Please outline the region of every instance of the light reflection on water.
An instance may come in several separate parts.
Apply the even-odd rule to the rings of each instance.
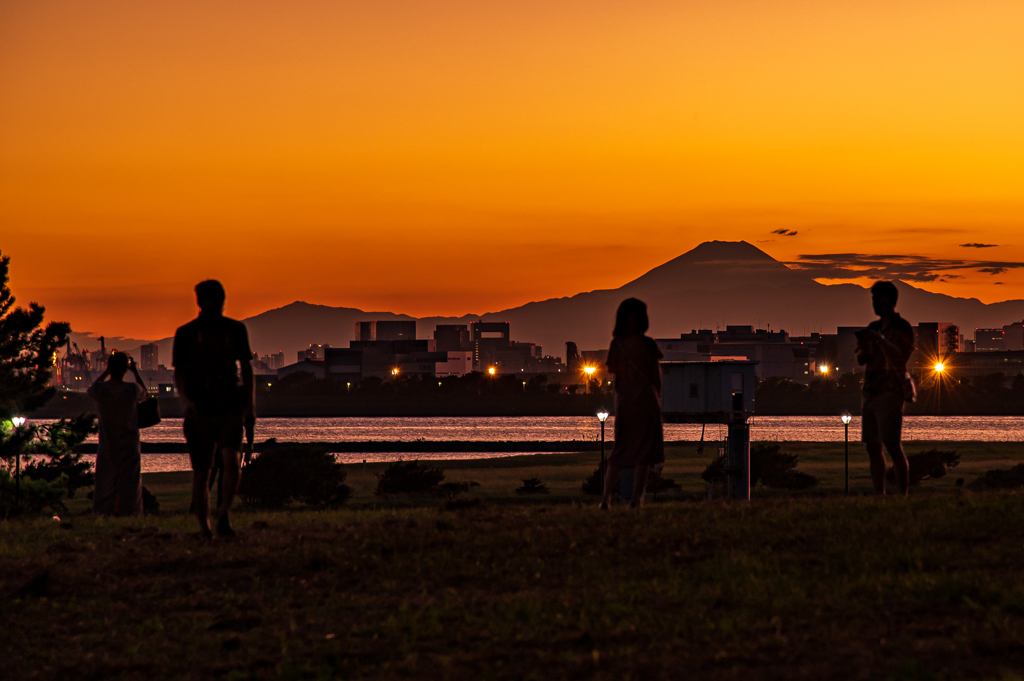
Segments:
[[[455,441],[552,441],[597,440],[600,436],[600,427],[596,417],[413,417],[389,418],[332,417],[328,418],[264,418],[257,421],[256,442],[274,438],[282,442]],[[909,416],[904,418],[904,440],[993,441],[1024,441],[1024,416]],[[751,419],[753,440],[807,441],[843,441],[843,426],[838,416],[755,416]],[[158,425],[141,431],[144,442],[182,442],[182,419],[166,419]],[[665,440],[700,440],[701,424],[664,424]],[[726,426],[713,424],[706,427],[705,439],[724,439]],[[855,416],[850,426],[850,439],[859,439],[860,418]],[[608,440],[614,431],[614,417],[610,417],[606,426]]]
[[[281,442],[462,441],[529,441],[544,442],[600,439],[600,426],[595,417],[390,417],[381,418],[334,417],[330,418],[265,418],[257,421],[256,442],[274,438]],[[1024,417],[907,416],[904,420],[904,440],[1024,442]],[[843,426],[838,416],[756,416],[751,419],[751,439],[757,441],[786,441],[835,442],[844,440]],[[342,462],[392,461],[414,457],[421,460],[487,458],[524,455],[520,453],[434,453],[349,453],[337,455]],[[186,454],[144,454],[142,469],[146,472],[189,470],[189,462]],[[144,442],[181,442],[183,451],[182,419],[166,419],[156,426],[142,431]],[[697,424],[664,424],[666,441],[695,441],[701,438],[701,426]],[[704,437],[709,443],[725,439],[725,426],[713,424],[706,427]],[[850,441],[860,440],[860,418],[855,416],[850,426]],[[611,441],[614,430],[614,416],[606,424],[606,436]]]

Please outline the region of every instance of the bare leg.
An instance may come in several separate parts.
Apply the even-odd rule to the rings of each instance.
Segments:
[[[240,454],[237,450],[222,448],[223,472],[223,504],[219,510],[220,516],[218,523],[218,532],[223,535],[234,534],[230,528],[229,511],[240,482]]]
[[[901,495],[906,496],[909,494],[909,463],[904,453],[901,442],[898,441],[894,443],[887,443],[885,447],[893,461],[893,465],[898,488]]]
[[[601,506],[605,508],[609,508],[611,504],[611,499],[614,488],[618,480],[621,469],[622,468],[608,460],[606,467],[606,474],[604,484],[604,488],[601,502]]]
[[[643,464],[639,464],[634,469],[634,484],[631,502],[631,508],[637,508],[642,507],[644,502],[646,487],[650,466]]]
[[[212,535],[212,531],[209,519],[209,491],[208,484],[210,473],[209,469],[203,471],[193,470],[192,498],[193,510],[199,523],[200,530],[203,534],[208,536]]]
[[[874,484],[876,494],[881,495],[885,495],[885,485],[886,461],[884,456],[881,442],[870,442],[865,444],[869,456],[871,476]]]

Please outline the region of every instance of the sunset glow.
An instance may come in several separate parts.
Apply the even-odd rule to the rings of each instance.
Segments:
[[[1024,297],[1024,39],[1024,5],[1017,0],[983,2],[699,2],[348,3],[186,2],[3,3],[0,11],[0,249],[12,258],[12,285],[20,303],[37,300],[78,330],[151,339],[167,336],[195,311],[191,288],[201,278],[221,278],[228,291],[228,315],[244,317],[297,300],[419,315],[480,313],[587,290],[616,287],[708,239],[747,240],[781,261],[812,264],[821,282],[863,281],[832,270],[842,254],[879,256],[920,274],[914,286],[989,302]]]

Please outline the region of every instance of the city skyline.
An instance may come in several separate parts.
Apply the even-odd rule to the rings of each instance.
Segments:
[[[295,8],[266,2],[239,4],[6,3],[0,10],[0,126],[0,223],[16,296],[46,304],[49,319],[69,320],[76,329],[141,338],[162,338],[195,313],[191,286],[205,278],[220,278],[228,290],[228,314],[241,318],[298,300],[423,316],[459,316],[620,285],[708,239],[746,240],[830,283],[898,275],[919,288],[988,302],[1024,298],[1024,245],[1018,237],[1024,212],[1024,128],[1024,47],[1016,30],[1024,21],[1020,3],[839,3],[814,3],[520,3],[515,8],[464,2],[347,5],[314,1]]]

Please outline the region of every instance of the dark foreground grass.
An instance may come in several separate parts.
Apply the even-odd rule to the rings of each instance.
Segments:
[[[663,502],[637,513],[568,504],[486,504],[457,512],[429,508],[240,514],[237,540],[199,541],[185,516],[107,521],[75,516],[67,525],[52,520],[0,522],[0,677],[15,679],[313,678],[542,679],[878,679],[1015,678],[1024,668],[1024,495],[1012,493],[949,493],[898,499],[822,497],[758,500],[750,504],[722,502]]]

